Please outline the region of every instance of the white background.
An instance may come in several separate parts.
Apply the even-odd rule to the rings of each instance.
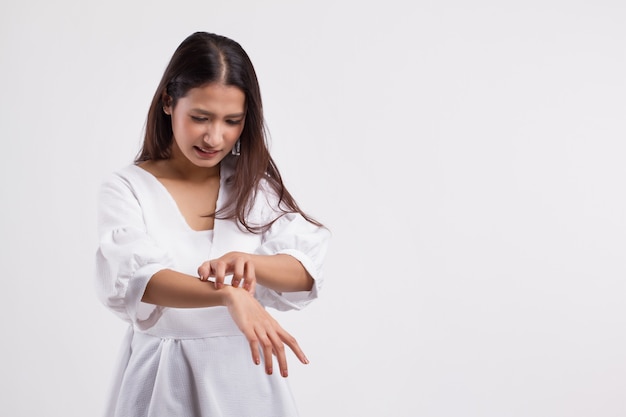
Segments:
[[[1,345],[0,414],[8,416],[99,416],[125,325],[97,302],[94,291],[95,193],[102,176],[132,161],[139,147],[148,104],[172,52],[186,36],[197,30],[216,32],[237,39],[251,56],[259,75],[274,155],[288,186],[304,208],[329,226],[334,234],[321,298],[302,312],[275,313],[298,339],[312,363],[303,367],[291,356],[290,380],[304,417],[337,416],[502,417],[626,417],[626,205],[625,184],[626,172],[626,7],[622,1],[346,1],[41,1],[0,4],[1,249],[0,320]]]

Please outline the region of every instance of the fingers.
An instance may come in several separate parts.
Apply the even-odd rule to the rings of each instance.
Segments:
[[[276,322],[274,322],[271,329],[266,330],[257,335],[261,343],[261,347],[265,361],[266,374],[272,374],[273,370],[273,361],[272,356],[276,356],[281,376],[288,377],[288,365],[285,344],[289,347],[303,364],[308,364],[309,361],[302,350],[294,337],[287,332]]]
[[[256,282],[256,278],[254,264],[243,257],[239,257],[235,259],[232,266],[233,274],[231,285],[238,288],[243,280],[243,288],[250,293],[254,293]]]
[[[198,268],[198,275],[201,281],[207,281],[211,274],[211,270],[210,261],[204,261]]]
[[[253,362],[258,366],[261,362],[260,354],[259,345],[258,341],[256,337],[250,337],[247,334],[246,337],[248,338],[252,355]]]
[[[225,279],[227,266],[225,262],[221,261],[210,261],[212,274],[215,278],[215,288],[219,289],[223,288]]]
[[[248,341],[251,351],[253,362],[257,365],[261,363],[262,355],[266,374],[272,374],[274,370],[274,361],[273,357],[275,354],[280,374],[284,377],[288,377],[288,365],[285,344],[291,349],[302,363],[308,364],[309,362],[294,337],[284,330],[281,326],[249,292],[235,287],[228,287],[225,291],[227,295],[226,300],[226,305],[231,316]]]
[[[283,342],[277,334],[273,334],[271,338],[272,340],[273,352],[276,356],[278,363],[280,372],[283,377],[288,377],[288,369],[284,346]]]
[[[207,281],[211,277],[215,277],[215,285],[217,289],[223,288],[226,274],[227,270],[227,265],[224,261],[216,260],[212,260],[206,261],[198,268],[198,275],[201,281]]]
[[[282,329],[281,328],[281,333],[280,337],[282,342],[288,346],[294,353],[301,363],[306,364],[310,364],[308,359],[302,350],[294,337]]]
[[[268,375],[271,375],[273,372],[273,363],[272,356],[273,346],[272,341],[266,332],[262,332],[259,336],[260,341],[262,346],[260,346],[263,351],[263,355],[265,363],[265,370]]]
[[[220,260],[210,260],[202,263],[200,267],[198,267],[198,276],[201,281],[208,281],[210,277],[215,277],[215,282],[216,288],[222,288],[224,284],[226,273],[228,267],[226,263]]]
[[[233,270],[233,276],[231,281],[231,285],[235,287],[239,287],[240,284],[246,273],[246,266],[245,262],[241,262],[237,260],[235,260]]]
[[[303,364],[309,364],[308,360],[300,348],[295,338],[288,333],[274,320],[270,319],[261,325],[257,325],[253,333],[249,332],[244,333],[249,341],[253,362],[258,365],[261,363],[260,353],[262,350],[265,368],[265,372],[269,375],[273,374],[274,366],[273,356],[276,356],[281,377],[288,377],[288,365],[285,345],[287,345],[296,355]]]
[[[233,252],[225,255],[220,258],[206,261],[198,268],[198,274],[201,281],[206,281],[211,277],[215,277],[215,286],[218,290],[224,287],[225,279],[226,275],[232,274],[230,285],[235,287],[239,287],[243,280],[243,288],[247,291],[253,294],[256,286],[256,278],[254,264],[239,253]]]
[[[288,369],[284,346],[276,332],[272,329],[259,328],[257,331],[257,335],[259,343],[257,343],[257,354],[260,348],[262,350],[265,366],[265,372],[269,375],[273,374],[273,356],[276,356],[281,376],[286,377],[288,376]]]
[[[245,265],[244,280],[244,284],[243,288],[252,294],[254,294],[256,283],[256,279],[254,263],[250,262],[246,262]]]
[[[261,357],[260,353],[262,349],[265,363],[265,372],[270,376],[273,372],[272,354],[273,346],[271,340],[260,327],[260,329],[252,335],[244,333],[249,342],[249,343],[253,361],[258,366],[261,362]]]

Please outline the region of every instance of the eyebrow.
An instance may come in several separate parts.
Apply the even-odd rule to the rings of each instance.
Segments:
[[[196,108],[194,108],[190,110],[204,115],[212,115],[214,114],[210,112],[202,109]],[[236,118],[245,116],[245,112],[239,112],[241,113],[236,113],[225,115],[226,118]]]

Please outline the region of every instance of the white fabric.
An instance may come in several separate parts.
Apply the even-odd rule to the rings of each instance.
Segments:
[[[257,284],[256,297],[263,305],[281,310],[301,309],[317,297],[322,283],[322,266],[329,237],[328,231],[308,223],[299,215],[282,215],[268,231],[261,235],[242,231],[234,221],[215,220],[213,232],[191,230],[170,194],[156,178],[138,166],[130,165],[112,174],[101,185],[98,216],[100,241],[96,256],[97,271],[97,293],[100,300],[118,316],[129,323],[128,334],[123,342],[119,365],[116,372],[105,417],[204,417],[208,416],[259,417],[298,416],[287,379],[280,377],[277,367],[273,375],[266,376],[263,365],[253,365],[248,343],[224,307],[189,309],[167,308],[144,303],[141,299],[148,281],[154,273],[166,268],[197,276],[197,267],[203,262],[233,250],[261,254],[286,253],[298,259],[315,279],[312,291],[281,294]],[[263,187],[256,197],[250,216],[251,221],[260,223],[277,217],[275,196]],[[218,209],[228,197],[227,179],[232,170],[223,162]]]

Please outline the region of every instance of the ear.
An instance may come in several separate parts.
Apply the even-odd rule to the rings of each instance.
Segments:
[[[163,107],[164,114],[171,115],[172,111],[172,97],[165,93],[164,93],[162,97]]]

